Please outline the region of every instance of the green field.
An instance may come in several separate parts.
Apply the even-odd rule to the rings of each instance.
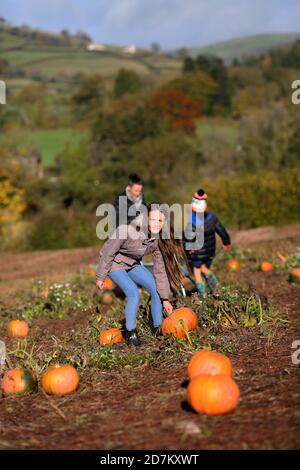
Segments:
[[[0,48],[1,54],[7,49],[9,49],[15,47],[19,47],[26,43],[26,39],[24,38],[17,37],[9,33],[8,33],[1,31],[0,34]]]
[[[29,146],[39,150],[41,154],[43,163],[46,165],[51,166],[54,162],[56,154],[57,155],[64,149],[65,145],[78,146],[81,140],[87,137],[88,133],[86,130],[66,129],[57,129],[53,130],[19,131],[15,131],[9,135],[9,139],[15,143],[13,144],[17,147]],[[0,144],[2,139],[4,138],[0,138]]]

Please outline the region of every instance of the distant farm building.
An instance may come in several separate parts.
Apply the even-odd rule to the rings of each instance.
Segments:
[[[123,52],[125,53],[134,54],[136,53],[137,49],[135,45],[128,45],[130,46],[125,46],[127,47],[123,48]]]
[[[87,48],[88,51],[105,51],[106,49],[106,47],[102,44],[94,44],[92,43],[88,45]]]

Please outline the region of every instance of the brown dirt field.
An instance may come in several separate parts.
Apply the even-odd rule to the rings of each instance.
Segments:
[[[293,341],[300,338],[300,319],[299,314],[300,286],[287,283],[286,273],[278,272],[265,274],[245,268],[239,274],[223,273],[223,282],[227,284],[238,280],[254,287],[279,309],[288,323],[266,335],[259,328],[229,329],[227,335],[233,346],[233,352],[230,356],[234,367],[234,376],[241,389],[241,399],[237,409],[228,415],[212,417],[195,414],[186,407],[185,400],[186,368],[177,361],[157,366],[148,366],[126,369],[121,372],[87,371],[83,373],[80,388],[75,394],[63,397],[47,397],[41,392],[19,398],[0,398],[0,449],[225,449],[300,449],[300,365],[293,365],[291,359]],[[25,290],[32,279],[46,276],[57,280],[65,274],[77,271],[81,268],[97,261],[97,248],[28,253],[0,256],[2,269],[0,277],[1,299],[4,304],[10,305],[18,300],[18,293]],[[298,236],[300,225],[277,229],[269,228],[254,232],[233,234],[233,241],[265,253],[274,252],[279,246],[287,251],[300,245]],[[80,327],[88,322],[90,315],[84,314],[79,317],[60,320],[41,319],[36,322],[32,332],[33,336],[39,338],[42,330],[45,340],[55,333],[57,339],[67,329]]]

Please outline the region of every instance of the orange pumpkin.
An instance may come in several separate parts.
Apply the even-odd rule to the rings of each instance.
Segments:
[[[24,321],[20,320],[12,320],[8,323],[7,332],[9,337],[23,337],[27,336],[29,332],[29,328],[28,324]]]
[[[298,267],[291,269],[291,271],[289,277],[290,282],[299,283],[300,281],[300,268]]]
[[[73,392],[76,390],[79,384],[80,378],[76,370],[73,366],[66,364],[62,365],[56,364],[47,368],[47,370],[43,374],[41,380],[41,385],[45,392],[56,395],[59,394],[65,394]]]
[[[187,393],[187,399],[189,404],[196,412],[211,415],[215,415],[227,413],[235,409],[238,403],[240,393],[239,388],[235,381],[230,377],[226,375],[200,375],[191,380],[188,386]]]
[[[104,282],[104,286],[106,290],[113,290],[115,287],[115,285],[112,280],[108,277],[107,277]]]
[[[182,307],[173,311],[171,315],[164,319],[162,325],[162,331],[163,335],[171,334],[177,338],[182,339],[187,337],[185,330],[190,331],[194,330],[198,324],[198,320],[197,316],[192,309],[186,307]]]
[[[235,259],[232,259],[228,261],[227,266],[228,270],[233,271],[239,271],[241,267],[239,261]]]
[[[190,379],[192,379],[199,375],[203,374],[212,375],[225,375],[232,376],[232,365],[230,359],[224,355],[220,353],[203,349],[195,353],[192,357],[188,365],[188,375]]]
[[[122,335],[121,331],[117,328],[111,328],[111,329],[101,332],[99,336],[99,341],[101,345],[114,344],[118,343],[122,341]]]
[[[263,261],[260,266],[260,270],[263,272],[269,272],[273,270],[273,264],[271,262],[267,261]]]
[[[37,380],[35,374],[31,371],[19,368],[20,369],[11,369],[6,371],[2,379],[1,386],[2,391],[6,395],[11,395],[20,394],[33,391],[37,389]]]
[[[109,305],[113,303],[114,299],[112,295],[108,292],[104,292],[102,296],[101,297],[101,302],[105,305]]]

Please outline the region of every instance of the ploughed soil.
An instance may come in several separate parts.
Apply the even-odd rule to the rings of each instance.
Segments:
[[[86,368],[81,375],[81,385],[76,393],[60,397],[48,397],[40,389],[37,393],[16,398],[8,397],[0,399],[0,449],[228,449],[300,449],[300,366],[292,363],[292,343],[300,338],[300,286],[287,282],[287,273],[280,271],[261,273],[245,266],[239,274],[219,271],[220,280],[226,284],[238,281],[255,288],[280,310],[282,316],[287,322],[280,326],[274,326],[267,334],[258,327],[239,329],[228,329],[227,338],[232,344],[231,358],[234,369],[234,377],[240,387],[241,395],[240,403],[234,412],[223,416],[208,416],[195,414],[186,406],[186,367],[178,361],[173,361],[108,372]],[[75,273],[89,264],[97,262],[98,248],[83,249],[35,252],[0,256],[1,269],[0,278],[1,301],[4,308],[18,303],[33,279],[41,279],[46,276],[54,281],[59,281],[68,273]],[[292,252],[300,245],[298,225],[276,229],[271,227],[233,233],[233,242],[256,251],[264,257],[279,249],[286,253]],[[80,328],[89,321],[89,314],[85,313],[80,316],[61,320],[43,319],[36,321],[31,333],[39,344],[41,329],[44,333],[40,345],[53,335],[59,340],[66,330]],[[5,335],[0,336],[9,346],[10,340]]]

